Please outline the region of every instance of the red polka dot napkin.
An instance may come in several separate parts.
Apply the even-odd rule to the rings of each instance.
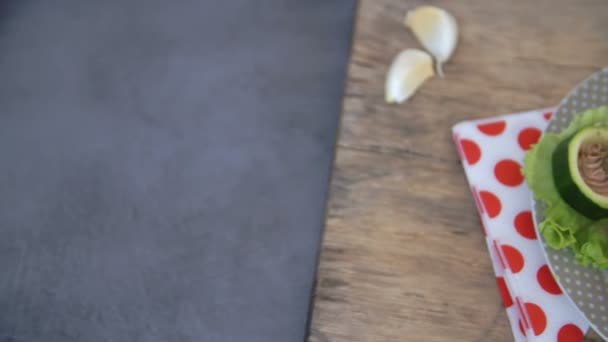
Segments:
[[[581,341],[589,326],[564,295],[551,274],[536,236],[532,218],[531,194],[520,171],[525,153],[539,138],[547,125],[552,113],[553,108],[515,114],[489,119],[461,122],[453,127],[453,136],[478,210],[496,277],[497,284],[507,312],[516,341],[543,341],[574,342]]]

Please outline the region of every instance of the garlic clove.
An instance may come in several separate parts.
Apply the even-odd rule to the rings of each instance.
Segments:
[[[434,74],[432,57],[426,52],[416,49],[405,49],[396,56],[391,65],[387,74],[385,86],[385,99],[387,103],[401,103],[405,101],[414,94],[418,87]]]
[[[442,66],[451,56],[456,46],[458,38],[458,27],[455,18],[448,12],[440,8],[432,6],[421,6],[407,12],[404,21],[405,26],[411,30],[422,45],[428,51],[434,56],[437,64],[437,73],[441,76],[443,76]]]

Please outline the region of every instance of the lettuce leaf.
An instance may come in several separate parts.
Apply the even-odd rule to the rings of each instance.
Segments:
[[[600,123],[608,124],[608,107],[599,107],[582,113],[576,116],[565,130],[559,134],[547,133],[543,134],[541,138],[524,157],[524,164],[522,171],[528,185],[536,199],[546,204],[545,217],[543,221],[539,223],[539,229],[545,241],[551,248],[558,249],[571,247],[575,254],[575,259],[578,263],[598,268],[608,268],[608,219],[595,222],[582,215],[568,205],[561,197],[553,181],[552,156],[555,149],[562,140],[570,136],[582,128]]]
[[[545,219],[539,225],[540,230],[548,245],[555,249],[560,249],[574,246],[577,241],[576,234],[582,229],[592,223],[592,221],[580,214],[563,201],[560,201],[548,207],[545,211]]]
[[[524,157],[524,165],[522,172],[530,188],[533,192],[536,198],[544,202],[549,206],[562,201],[557,189],[553,181],[552,162],[552,156],[555,149],[561,140],[558,135],[550,133],[544,133],[541,138]]]
[[[560,133],[560,138],[562,139],[570,136],[581,129],[595,124],[606,124],[608,121],[608,107],[604,106],[593,109],[590,109],[574,117],[569,126],[565,130]]]
[[[560,249],[573,246],[576,242],[574,235],[570,229],[551,220],[545,220],[539,224],[540,230],[545,240],[550,247],[556,249]]]
[[[587,229],[582,229],[577,236],[578,243],[574,245],[575,254],[575,258],[577,262],[583,265],[588,265],[599,268],[608,268],[608,219],[604,219],[593,223],[588,226]]]

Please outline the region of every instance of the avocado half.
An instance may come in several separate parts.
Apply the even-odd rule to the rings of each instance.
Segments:
[[[597,125],[581,129],[558,144],[553,154],[552,159],[553,176],[556,187],[563,200],[567,203],[574,209],[583,215],[591,219],[595,220],[603,218],[608,218],[608,196],[595,192],[585,181],[578,166],[579,156],[579,152],[584,144],[599,144],[608,147],[608,126],[604,125]]]

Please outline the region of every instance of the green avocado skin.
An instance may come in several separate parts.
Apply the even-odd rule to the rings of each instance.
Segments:
[[[568,147],[571,141],[577,134],[578,132],[560,142],[553,153],[552,160],[553,177],[555,185],[560,195],[564,201],[574,209],[584,216],[593,220],[597,220],[608,217],[608,209],[603,208],[588,198],[573,181],[569,166],[571,162],[577,163],[578,160],[570,161],[568,155]]]

